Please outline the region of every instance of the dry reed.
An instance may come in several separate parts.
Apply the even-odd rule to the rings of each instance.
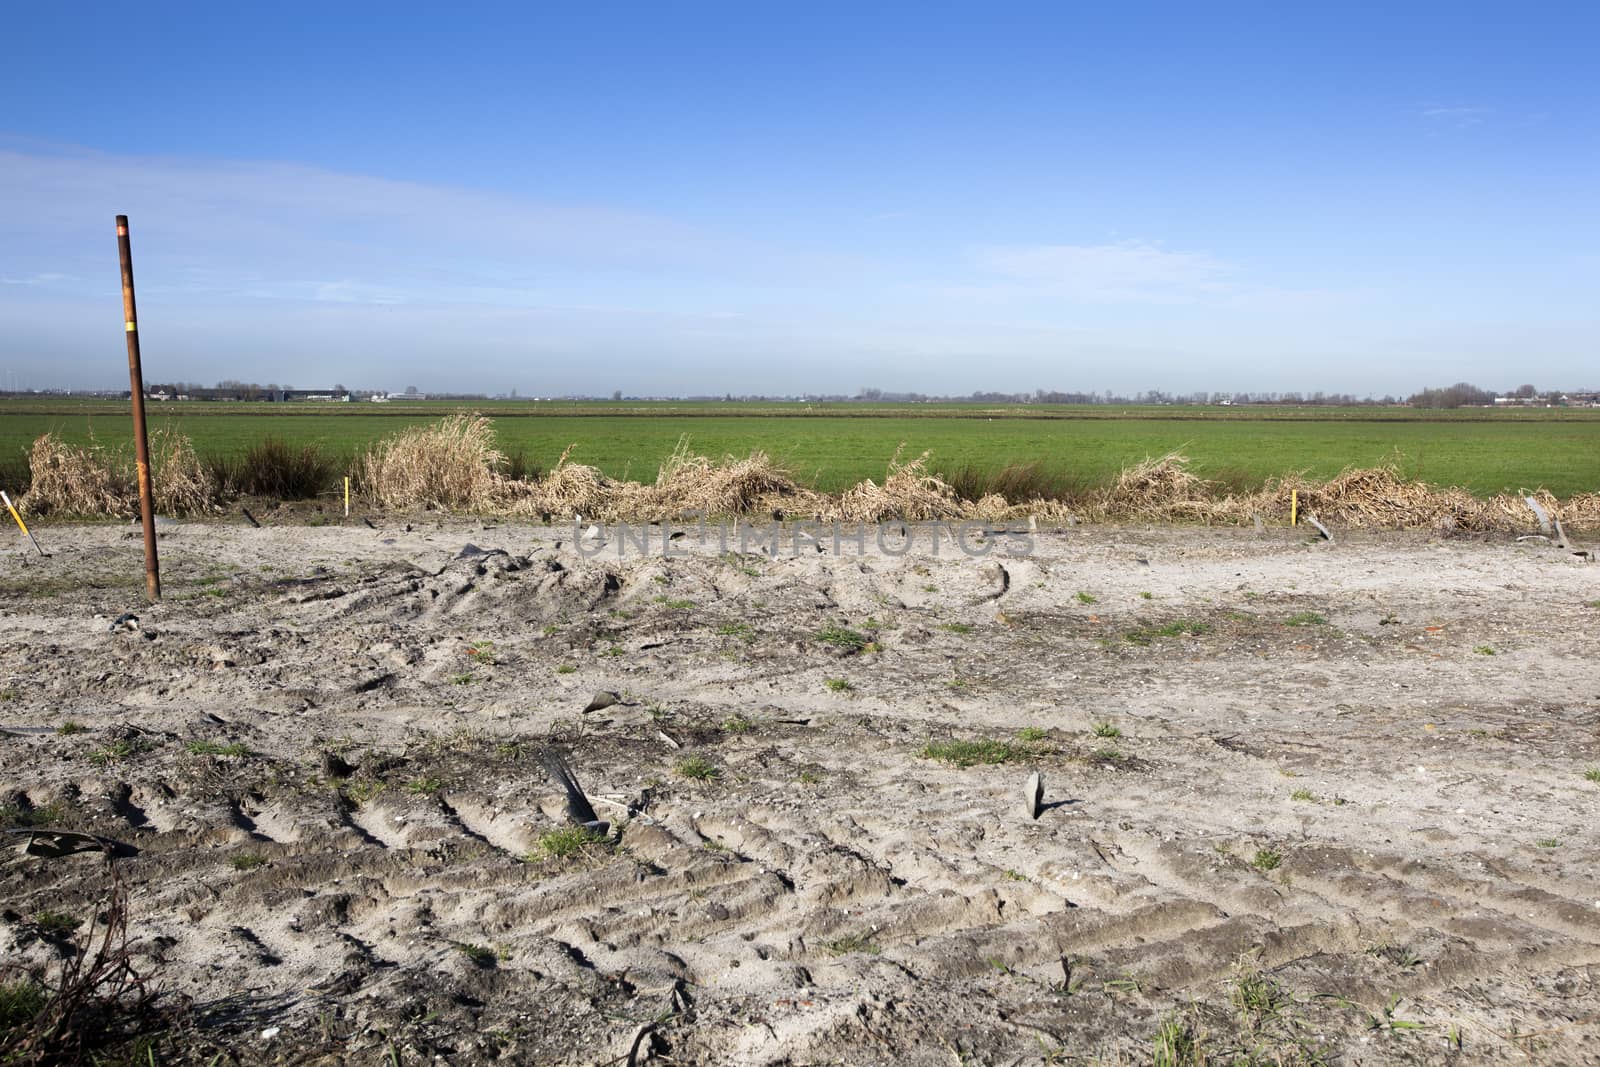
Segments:
[[[916,459],[907,463],[900,462],[903,443],[890,461],[885,482],[881,487],[869,479],[845,491],[824,518],[852,522],[878,522],[894,519],[914,521],[962,517],[967,510],[947,483],[925,471],[929,453],[925,451]]]
[[[362,458],[358,474],[364,492],[378,506],[388,508],[427,508],[491,511],[500,503],[503,482],[494,470],[504,457],[495,447],[492,423],[481,415],[460,413],[430,425],[411,427],[382,440]]]
[[[66,444],[53,434],[46,433],[35,441],[29,456],[31,486],[18,504],[26,511],[36,515],[115,516],[128,514],[136,499],[132,481],[124,467],[97,444],[82,448]]]
[[[1020,501],[992,490],[971,501],[927,469],[928,452],[906,463],[897,449],[882,486],[869,479],[833,496],[802,486],[761,451],[717,461],[691,452],[683,439],[650,484],[607,479],[596,467],[570,462],[570,447],[543,478],[505,478],[491,423],[481,415],[459,414],[427,426],[411,427],[379,443],[360,461],[359,476],[367,496],[382,507],[461,509],[476,513],[615,521],[665,521],[698,514],[710,517],[752,516],[846,522],[917,521],[948,519],[1071,521],[1191,521],[1242,525],[1260,519],[1287,522],[1292,494],[1298,494],[1300,511],[1335,526],[1350,528],[1431,528],[1443,531],[1526,533],[1538,527],[1522,496],[1532,495],[1571,530],[1600,528],[1600,493],[1580,493],[1562,502],[1544,490],[1479,498],[1460,488],[1442,488],[1404,480],[1393,466],[1347,470],[1324,483],[1293,473],[1252,492],[1234,493],[1193,473],[1181,453],[1152,458],[1124,469],[1114,482],[1075,501],[1056,497]],[[136,508],[135,486],[126,461],[97,445],[77,449],[48,434],[36,440],[30,455],[32,486],[20,503],[35,514],[126,515]],[[193,514],[212,506],[220,490],[199,463],[186,437],[158,430],[152,439],[158,509],[170,514]],[[1046,482],[1031,468],[1018,468],[1017,492],[1037,489]],[[987,484],[968,475],[966,482],[987,488]]]

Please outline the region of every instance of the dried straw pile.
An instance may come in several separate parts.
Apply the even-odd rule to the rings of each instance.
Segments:
[[[87,449],[68,445],[51,433],[37,438],[30,453],[31,487],[18,504],[34,514],[119,517],[135,514],[138,508],[137,484],[130,458],[92,443]],[[194,515],[214,509],[219,492],[200,462],[188,437],[167,429],[157,429],[150,438],[155,511],[167,515]]]
[[[1121,472],[1115,482],[1104,490],[1092,501],[1088,510],[1091,517],[1102,519],[1134,519],[1150,521],[1165,521],[1179,519],[1213,521],[1237,521],[1227,500],[1214,498],[1212,484],[1188,471],[1188,458],[1176,452],[1158,458],[1150,458]]]
[[[1600,491],[1574,495],[1566,501],[1555,504],[1553,511],[1565,526],[1575,529],[1600,530]]]
[[[688,451],[686,439],[681,439],[677,448],[659,470],[654,486],[630,486],[612,503],[615,513],[658,519],[674,518],[689,512],[707,516],[768,515],[805,518],[820,513],[827,501],[819,494],[800,486],[762,451],[756,451],[742,459],[729,455],[719,463]]]
[[[1327,483],[1312,482],[1298,475],[1285,478],[1249,498],[1249,507],[1263,516],[1288,521],[1291,491],[1298,491],[1300,510],[1330,524],[1350,528],[1428,528],[1477,532],[1526,532],[1537,525],[1533,514],[1523,500],[1523,495],[1533,495],[1549,510],[1559,512],[1559,504],[1548,492],[1478,498],[1461,488],[1444,488],[1403,480],[1394,466],[1346,470]]]
[[[971,507],[962,503],[948,484],[935,476],[926,473],[926,463],[931,453],[925,451],[916,459],[908,463],[899,461],[903,444],[890,461],[885,482],[880,486],[868,479],[845,491],[831,509],[825,509],[820,517],[828,521],[864,522],[873,523],[896,519],[915,521],[964,517]]]
[[[168,515],[193,515],[215,510],[218,488],[201,463],[189,438],[169,429],[160,429],[151,435],[150,445],[153,474],[154,505],[157,512]]]
[[[505,513],[516,516],[548,516],[565,519],[580,515],[594,517],[604,511],[615,493],[614,484],[595,467],[569,462],[570,446],[561,455],[556,464],[544,477],[533,481],[507,481],[501,487],[501,504]]]
[[[364,493],[382,508],[413,508],[464,509],[487,512],[501,509],[504,483],[493,470],[504,457],[495,447],[492,423],[481,415],[461,413],[427,426],[411,427],[383,440],[363,457],[358,474]]]
[[[34,442],[30,454],[31,487],[18,503],[22,509],[36,515],[118,516],[130,513],[137,499],[132,479],[122,465],[117,463],[98,445],[82,448],[67,445],[54,435],[47,433]]]

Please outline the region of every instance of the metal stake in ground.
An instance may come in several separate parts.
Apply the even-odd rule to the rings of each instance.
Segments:
[[[123,215],[117,215],[116,222],[121,268],[121,277],[135,441],[137,475],[144,543],[146,588],[148,600],[155,601],[160,598],[159,568],[154,525],[153,492],[143,395],[142,375],[128,219]]]

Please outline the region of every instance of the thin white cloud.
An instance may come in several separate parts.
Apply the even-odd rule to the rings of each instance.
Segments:
[[[70,276],[56,272],[42,272],[26,276],[0,276],[0,284],[33,286],[59,281],[68,280]]]
[[[1027,286],[1043,288],[1072,299],[1096,302],[1142,301],[1186,301],[1227,292],[1232,265],[1203,252],[1169,251],[1154,243],[1134,240],[1101,245],[1051,245],[995,246],[979,249],[974,257],[979,268]]]
[[[395,305],[403,302],[402,297],[392,290],[382,287],[368,285],[354,279],[343,279],[339,281],[319,284],[315,286],[313,298],[318,301],[348,303],[365,303],[381,305]]]
[[[660,275],[676,278],[787,279],[841,271],[842,256],[830,262],[744,237],[725,235],[658,215],[589,204],[553,203],[531,196],[343,173],[303,164],[123,156],[80,151],[44,153],[0,149],[0,202],[17,208],[0,222],[0,269],[12,284],[28,284],[39,257],[69,264],[80,278],[98,276],[115,214],[129,214],[141,272],[169,291],[346,302],[451,301],[497,288],[512,293],[537,288],[541,282]]]
[[[1495,112],[1491,108],[1467,106],[1450,106],[1428,105],[1419,110],[1422,117],[1431,121],[1452,126],[1458,129],[1464,129],[1479,125],[1486,121]]]

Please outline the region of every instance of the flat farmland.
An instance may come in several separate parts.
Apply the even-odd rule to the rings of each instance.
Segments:
[[[1562,497],[1600,487],[1600,410],[1423,412],[1406,409],[1158,408],[931,405],[581,404],[486,403],[464,405],[438,403],[377,405],[152,404],[152,424],[189,435],[201,455],[237,455],[267,436],[314,445],[349,460],[386,435],[458,410],[478,410],[493,418],[501,448],[544,469],[571,445],[573,458],[613,476],[651,481],[660,462],[684,439],[692,451],[715,456],[764,450],[814,489],[834,492],[868,477],[881,480],[888,461],[903,442],[908,458],[929,450],[931,471],[1036,463],[1081,485],[1101,484],[1130,463],[1179,449],[1190,458],[1197,473],[1244,488],[1295,470],[1323,479],[1348,468],[1393,463],[1407,479],[1464,487],[1479,495],[1543,487]],[[0,458],[6,466],[22,460],[35,437],[53,431],[70,442],[120,444],[128,437],[127,407],[111,402],[0,401]]]

